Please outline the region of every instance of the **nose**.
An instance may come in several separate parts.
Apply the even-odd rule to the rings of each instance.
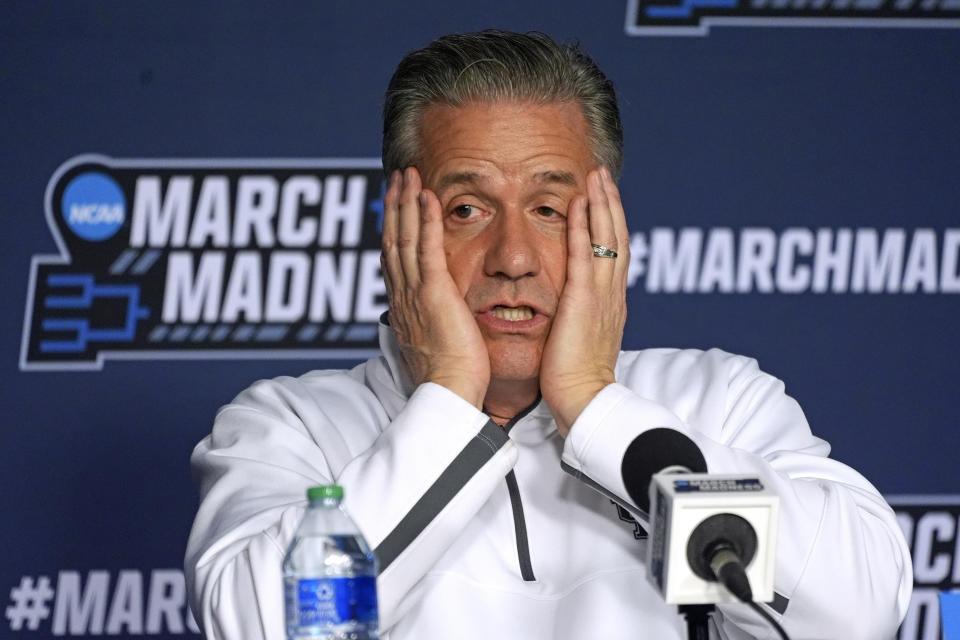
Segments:
[[[484,271],[487,276],[514,280],[538,274],[540,269],[540,255],[537,232],[526,219],[522,211],[510,209],[502,212],[485,232],[489,234],[484,262]]]

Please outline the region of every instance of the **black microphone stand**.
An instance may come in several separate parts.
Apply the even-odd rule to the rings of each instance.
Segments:
[[[709,630],[708,625],[709,615],[714,612],[715,608],[714,604],[691,604],[687,605],[678,605],[679,613],[684,616],[687,622],[687,632],[688,640],[709,640]]]

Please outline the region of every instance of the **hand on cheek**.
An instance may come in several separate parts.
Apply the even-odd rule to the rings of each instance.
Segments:
[[[544,350],[540,375],[541,391],[557,423],[558,429],[564,438],[579,414],[600,390],[615,380],[614,371],[621,344],[626,314],[626,286],[629,261],[629,240],[624,213],[617,188],[606,167],[587,173],[587,196],[578,196],[571,202],[567,223],[567,278]],[[594,256],[593,244],[604,246],[618,253],[616,258]]]
[[[440,202],[432,191],[423,189],[419,172],[411,166],[403,172],[395,171],[384,199],[383,247],[381,261],[390,304],[390,322],[396,333],[402,354],[415,384],[433,382],[446,387],[481,409],[490,378],[489,356],[475,319],[462,297],[448,271],[443,243],[443,218]]]

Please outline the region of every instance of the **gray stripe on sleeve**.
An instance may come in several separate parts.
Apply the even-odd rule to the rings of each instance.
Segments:
[[[635,517],[639,516],[645,520],[649,520],[649,515],[632,504],[626,499],[611,492],[588,476],[561,460],[561,466],[562,470],[579,480],[591,488],[600,493],[625,509]]]
[[[493,456],[509,439],[504,430],[492,420],[488,421],[481,430],[454,459],[425,493],[375,550],[378,561],[378,569],[381,574],[413,541],[466,484]]]

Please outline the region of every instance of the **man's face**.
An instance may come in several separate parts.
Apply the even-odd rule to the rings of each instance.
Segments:
[[[418,165],[425,187],[435,192],[443,208],[446,263],[451,275],[477,321],[489,352],[492,376],[507,379],[526,379],[538,377],[542,353],[566,278],[566,215],[573,196],[586,192],[586,174],[596,165],[588,142],[586,121],[576,103],[533,104],[526,102],[472,103],[461,107],[433,106],[425,110],[421,132],[422,156]]]

